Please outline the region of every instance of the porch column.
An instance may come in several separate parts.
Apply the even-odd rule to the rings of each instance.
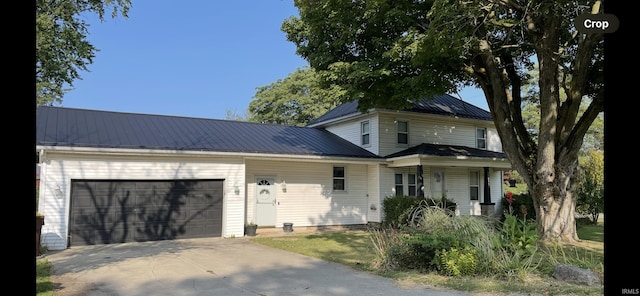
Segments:
[[[423,186],[424,188],[423,169],[422,165],[417,165],[417,191],[416,193],[417,197],[424,197]]]
[[[481,215],[486,216],[493,216],[495,213],[495,203],[491,203],[491,192],[489,182],[489,169],[488,167],[484,167],[484,201],[480,204],[481,206]]]

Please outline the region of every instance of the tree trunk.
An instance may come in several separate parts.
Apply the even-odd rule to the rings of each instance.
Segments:
[[[575,196],[572,190],[560,190],[564,185],[557,184],[566,184],[567,180],[557,180],[552,183],[541,182],[538,184],[532,184],[531,194],[534,201],[534,206],[536,210],[538,237],[539,241],[550,242],[575,242],[579,241],[576,230],[575,217]]]

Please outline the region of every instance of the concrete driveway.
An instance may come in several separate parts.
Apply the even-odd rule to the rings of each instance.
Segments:
[[[455,291],[430,289],[423,287],[403,285],[389,279],[354,270],[341,265],[260,245],[245,238],[207,238],[203,239],[193,239],[76,247],[60,251],[51,251],[43,256],[53,264],[52,282],[58,287],[54,295],[58,296],[83,295],[153,296],[202,295],[341,295],[404,295],[460,296],[469,294]]]

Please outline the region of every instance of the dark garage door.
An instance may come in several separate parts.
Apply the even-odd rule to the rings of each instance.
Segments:
[[[69,228],[69,246],[134,242],[188,238],[221,237],[222,220],[223,180],[170,180],[152,181],[72,180]]]

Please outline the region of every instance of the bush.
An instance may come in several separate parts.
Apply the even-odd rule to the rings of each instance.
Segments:
[[[383,203],[384,219],[383,224],[391,227],[398,228],[402,225],[406,224],[408,214],[412,210],[414,206],[419,205],[420,199],[414,197],[404,196],[399,196],[395,196],[384,198]]]
[[[589,151],[586,156],[579,158],[579,169],[577,174],[580,185],[578,192],[578,197],[576,203],[576,213],[590,217],[593,223],[597,224],[599,216],[604,210],[604,166],[603,151]]]
[[[536,219],[536,214],[531,195],[528,193],[512,194],[512,200],[510,203],[508,198],[509,192],[506,193],[502,200],[502,205],[504,209],[505,214],[509,214],[515,216],[519,219],[534,220]],[[504,222],[505,215],[503,215],[503,220]]]
[[[442,249],[436,253],[436,260],[438,268],[443,274],[451,276],[471,275],[476,272],[477,261],[476,250],[467,245],[462,248],[453,247],[449,249]]]
[[[523,219],[519,219],[512,215],[506,214],[504,223],[503,223],[501,231],[501,236],[503,240],[503,245],[515,251],[520,251],[523,255],[528,256],[532,255],[535,250],[538,236],[536,223],[528,221]]]
[[[413,230],[403,237],[405,240],[404,249],[399,249],[404,252],[396,252],[394,255],[396,260],[403,268],[419,270],[435,270],[437,266],[436,263],[437,250],[448,249],[456,245],[456,238],[454,234],[450,233],[429,233],[421,232],[418,230]]]
[[[423,197],[419,198],[410,196],[394,196],[385,198],[383,202],[384,219],[383,224],[390,227],[399,228],[403,226],[411,225],[410,221],[414,213],[417,208],[429,207],[433,206],[434,207],[444,208],[450,211],[455,212],[457,205],[454,201],[445,197],[439,198],[427,198]]]

